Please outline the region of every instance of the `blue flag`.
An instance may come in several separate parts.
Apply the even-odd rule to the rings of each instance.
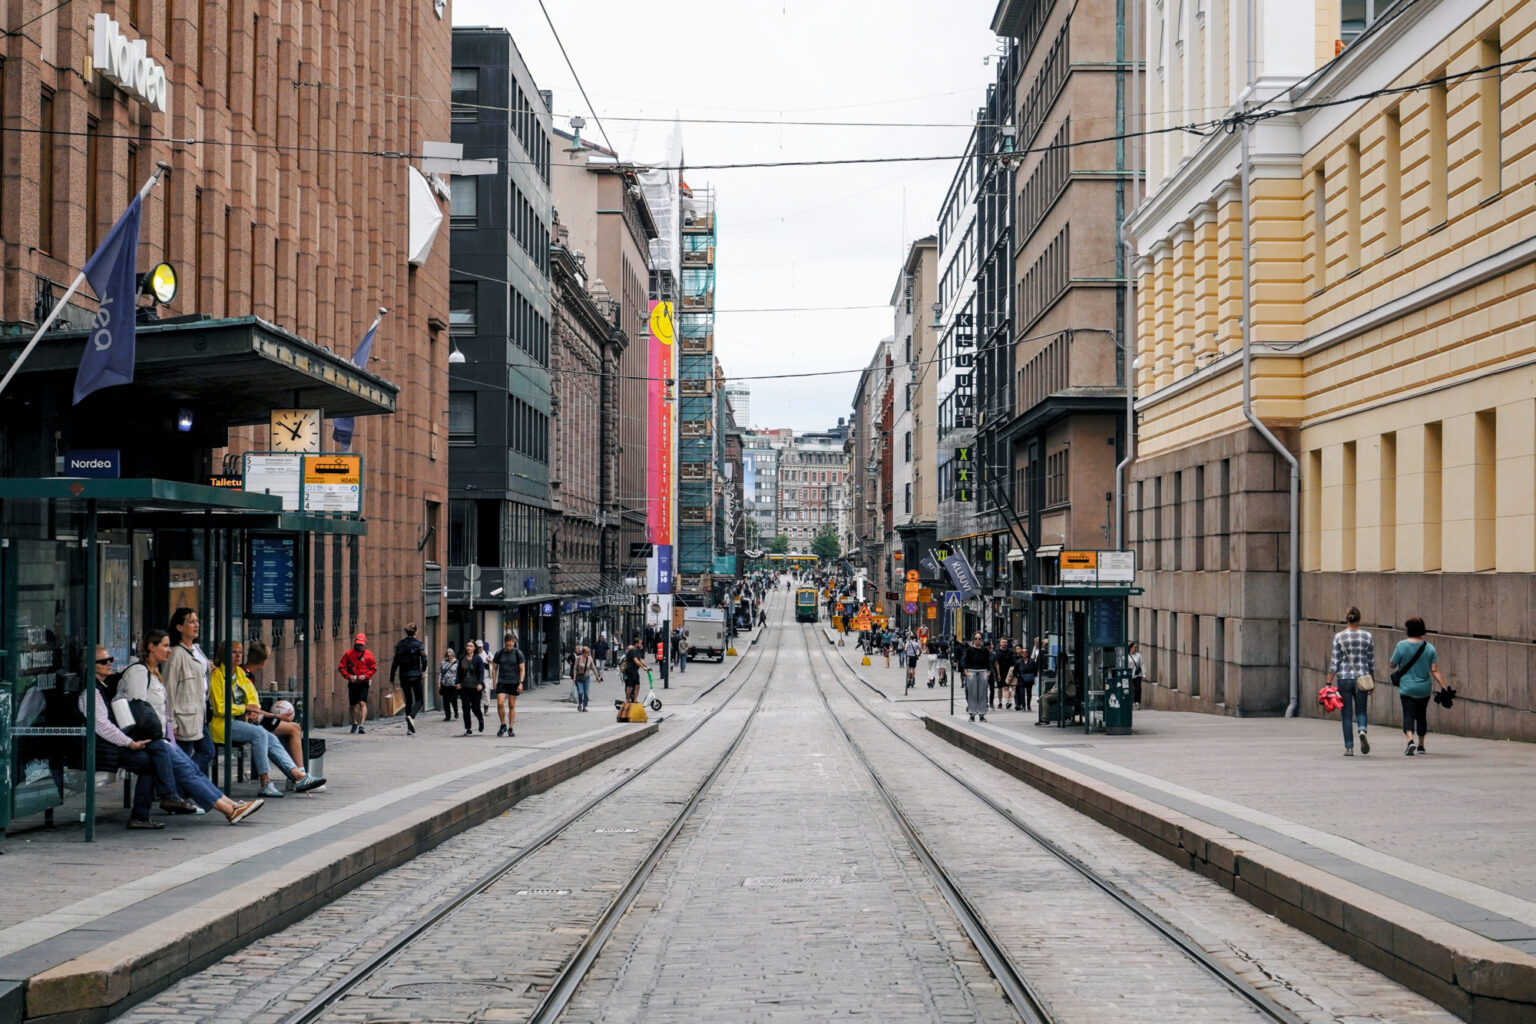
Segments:
[[[86,265],[83,272],[99,300],[99,309],[92,323],[74,387],[73,403],[77,404],[87,395],[101,388],[130,383],[134,380],[136,300],[137,290],[136,256],[142,199],[136,196]]]
[[[337,451],[349,451],[354,433],[355,422],[353,417],[341,417],[332,419],[333,436]],[[366,369],[377,330],[381,320],[377,319],[364,335],[351,360],[357,366]]]

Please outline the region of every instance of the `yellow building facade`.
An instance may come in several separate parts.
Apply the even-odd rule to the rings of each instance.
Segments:
[[[1249,250],[1253,410],[1288,448],[1300,468],[1300,713],[1315,715],[1332,633],[1353,604],[1377,637],[1379,678],[1407,615],[1424,616],[1458,702],[1431,724],[1441,730],[1536,741],[1536,688],[1529,683],[1536,615],[1536,112],[1536,77],[1519,58],[1536,54],[1536,0],[1420,0],[1383,8],[1372,25],[1341,26],[1337,2],[1315,4],[1310,24],[1293,3],[1259,3],[1254,85],[1248,97],[1244,5],[1201,3],[1201,25],[1177,3],[1147,4],[1149,38],[1160,32],[1165,54],[1147,76],[1148,125],[1194,125],[1250,103],[1271,116],[1252,122]],[[1177,132],[1149,151],[1148,195],[1130,221],[1139,257],[1137,401],[1139,451],[1127,497],[1128,533],[1152,579],[1138,619],[1159,677],[1152,700],[1162,706],[1256,713],[1284,710],[1288,669],[1289,464],[1245,420],[1242,409],[1243,242],[1238,133],[1219,128],[1211,135]],[[1397,703],[1384,685],[1371,716],[1396,723]],[[1218,82],[1188,87],[1197,73]]]

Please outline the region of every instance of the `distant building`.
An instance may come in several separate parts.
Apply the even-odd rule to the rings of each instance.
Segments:
[[[751,414],[751,396],[750,383],[746,381],[728,381],[725,386],[724,392],[731,409],[735,424],[743,430],[750,430],[752,425]]]

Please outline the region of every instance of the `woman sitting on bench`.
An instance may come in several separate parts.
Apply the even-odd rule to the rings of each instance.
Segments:
[[[259,795],[265,798],[281,798],[285,794],[270,781],[270,763],[275,762],[283,773],[294,782],[296,792],[304,793],[324,785],[327,780],[307,775],[289,755],[278,736],[260,727],[261,718],[272,714],[261,709],[258,695],[250,679],[242,669],[243,645],[237,641],[232,646],[227,642],[219,644],[217,663],[210,682],[210,694],[214,712],[210,724],[215,745],[220,747],[225,741],[225,664],[233,662],[234,674],[230,687],[229,734],[234,743],[250,743],[252,751],[253,772],[262,784]]]

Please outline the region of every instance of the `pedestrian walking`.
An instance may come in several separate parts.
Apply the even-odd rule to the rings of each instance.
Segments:
[[[915,685],[916,669],[922,650],[922,646],[914,635],[906,640],[903,651],[903,659],[906,671],[905,680],[905,692],[910,692]]]
[[[992,681],[996,689],[996,701],[992,706],[1011,710],[1014,700],[1013,689],[1015,681],[1013,670],[1019,658],[1009,638],[1002,637],[992,657]]]
[[[598,636],[592,647],[592,653],[599,669],[604,666],[609,664],[610,646],[606,633]]]
[[[884,658],[884,667],[889,669],[891,651],[893,644],[893,638],[892,634],[882,628],[880,635],[880,640],[882,651]]]
[[[458,717],[459,704],[458,691],[459,664],[452,645],[448,645],[439,666],[439,691],[444,713],[444,721],[451,721]]]
[[[1427,731],[1427,706],[1431,697],[1431,676],[1435,685],[1444,690],[1445,684],[1438,666],[1436,648],[1426,640],[1426,627],[1423,618],[1415,616],[1405,620],[1406,638],[1396,645],[1390,659],[1394,679],[1398,686],[1403,718],[1403,730],[1407,743],[1405,756],[1426,755],[1425,738]]]
[[[478,722],[478,731],[484,733],[484,694],[487,665],[477,641],[467,641],[464,654],[459,663],[458,685],[465,736],[473,735],[470,723],[472,714]]]
[[[377,664],[373,654],[366,648],[367,640],[365,633],[357,633],[355,637],[353,646],[344,653],[338,665],[338,671],[347,682],[349,707],[352,720],[351,733],[364,735],[368,706],[369,687],[372,677],[377,673]]]
[[[514,736],[516,698],[523,690],[526,678],[526,661],[516,642],[516,637],[511,631],[504,635],[502,649],[492,658],[491,673],[497,699],[498,716],[500,724],[497,736]]]
[[[1358,729],[1362,754],[1369,754],[1370,746],[1367,734],[1367,700],[1374,683],[1372,676],[1375,655],[1373,635],[1360,627],[1361,613],[1357,607],[1351,606],[1345,614],[1345,628],[1334,635],[1327,684],[1336,686],[1343,703],[1341,711],[1345,756],[1353,756],[1356,724]],[[1367,680],[1364,689],[1360,685],[1362,679]]]
[[[988,680],[991,670],[990,655],[983,643],[982,634],[978,631],[973,636],[971,644],[961,648],[957,662],[957,669],[964,673],[964,683],[968,715],[971,721],[976,721],[978,714],[981,721],[986,722]]]
[[[395,646],[390,673],[390,682],[394,683],[398,674],[405,700],[404,709],[407,735],[414,735],[416,731],[414,721],[424,706],[423,680],[428,666],[428,655],[424,644],[417,637],[417,626],[413,623],[405,626],[405,635]]]
[[[1129,643],[1127,661],[1131,676],[1133,708],[1137,709],[1141,708],[1142,692],[1142,687],[1144,676],[1144,666],[1143,657],[1139,650],[1139,641],[1133,641]]]
[[[577,700],[577,711],[586,712],[588,708],[590,686],[595,670],[595,659],[590,649],[578,646],[572,668]]]

